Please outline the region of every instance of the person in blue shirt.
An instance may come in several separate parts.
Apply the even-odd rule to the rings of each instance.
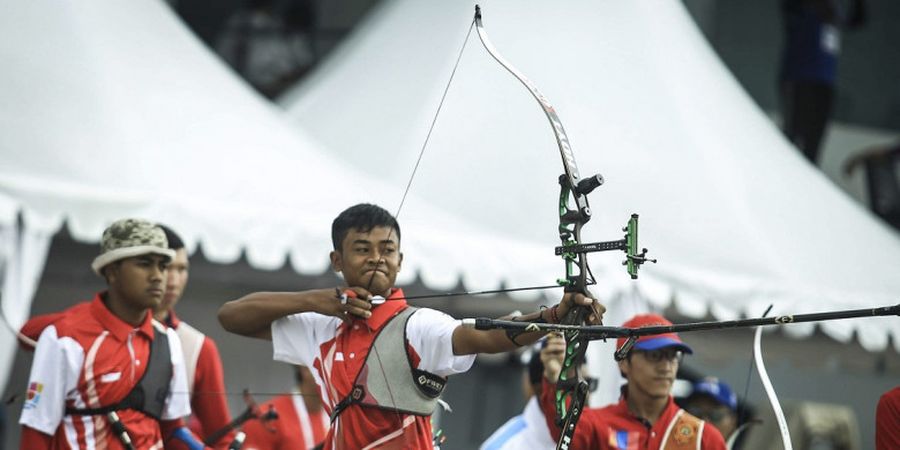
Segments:
[[[865,0],[782,0],[781,7],[784,23],[785,38],[779,75],[779,90],[784,134],[804,155],[813,165],[817,164],[822,138],[833,109],[837,79],[837,67],[841,44],[840,31],[859,27],[865,23]]]

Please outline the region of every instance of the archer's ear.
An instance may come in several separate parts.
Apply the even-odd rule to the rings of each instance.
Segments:
[[[623,378],[627,378],[628,372],[630,368],[630,363],[629,359],[625,359],[620,361],[618,361],[618,365],[620,372],[623,377]]]
[[[109,264],[101,269],[101,273],[107,284],[107,286],[111,286],[117,281],[118,275],[118,264],[114,263]]]
[[[338,251],[332,251],[329,255],[331,263],[331,269],[335,272],[342,272],[342,254]]]
[[[399,273],[402,267],[403,258],[403,254],[401,251],[399,254],[399,259],[397,267]]]

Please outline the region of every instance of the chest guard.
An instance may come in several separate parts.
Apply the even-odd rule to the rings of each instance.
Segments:
[[[128,409],[136,410],[159,421],[169,393],[170,382],[173,376],[173,370],[168,337],[165,332],[153,327],[154,333],[154,338],[151,343],[147,366],[143,375],[139,381],[123,399],[111,405],[95,408],[88,408],[82,409],[67,407],[66,414],[73,415],[105,415],[110,412]]]
[[[700,450],[701,448],[703,430],[705,422],[683,410],[679,410],[676,415],[670,423],[660,447],[660,450]]]
[[[347,406],[354,404],[407,414],[426,416],[432,415],[448,379],[425,371],[414,368],[407,349],[406,329],[407,321],[418,308],[408,307],[399,312],[387,322],[377,334],[363,366],[356,377],[350,394],[337,404],[331,415],[332,423]]]

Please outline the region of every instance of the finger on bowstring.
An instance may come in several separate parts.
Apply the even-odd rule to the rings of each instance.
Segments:
[[[366,319],[371,317],[371,312],[367,309],[360,307],[348,304],[343,307],[345,314],[351,318],[361,318]]]
[[[345,289],[345,293],[352,298],[358,298],[364,300],[370,300],[372,296],[370,292],[365,289],[361,287],[357,287],[349,287]]]
[[[365,310],[369,310],[372,308],[372,304],[370,302],[357,298],[349,297],[345,305],[349,307],[353,307]]]
[[[334,294],[334,298],[338,301],[342,308],[347,304],[350,298],[350,294],[353,294],[352,291],[347,291],[339,287],[335,287]]]

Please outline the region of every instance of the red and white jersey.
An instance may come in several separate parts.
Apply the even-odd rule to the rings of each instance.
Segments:
[[[173,372],[165,407],[162,412],[162,420],[178,419],[190,413],[189,399],[183,358],[180,343],[175,332],[154,321],[149,313],[143,323],[136,328],[124,322],[108,310],[98,293],[88,307],[71,308],[64,317],[47,326],[41,334],[36,348],[20,424],[54,437],[50,447],[54,449],[122,449],[122,444],[110,429],[110,425],[105,415],[66,415],[65,408],[97,408],[113,404],[123,399],[140,380],[148,362],[154,327],[167,334]],[[117,413],[128,432],[136,449],[162,449],[163,445],[159,422],[137,411],[122,410]]]
[[[626,396],[627,388],[623,387],[623,394],[618,403],[599,408],[583,408],[569,448],[578,449],[617,450],[660,450],[681,449],[704,450],[726,450],[725,440],[717,428],[689,414],[678,406],[671,395],[656,421],[652,424],[646,419],[635,415],[629,408]],[[539,401],[546,423],[555,441],[560,438],[561,428],[556,422],[556,409],[555,398],[556,384],[551,384],[545,378],[542,383],[542,390]]]
[[[303,397],[298,391],[291,395],[282,395],[260,405],[260,411],[267,412],[271,405],[277,413],[279,418],[264,424],[257,420],[248,421],[241,429],[247,435],[241,450],[290,450],[311,449],[323,441],[330,426],[329,417],[321,407],[317,413],[310,413],[307,408]]]
[[[178,318],[173,309],[163,324],[169,327],[175,329],[180,341],[184,358],[189,390],[191,394],[191,408],[193,415],[189,422],[191,430],[200,437],[204,438],[225,427],[232,419],[226,402],[223,370],[219,352],[214,341]],[[20,333],[36,341],[42,332],[50,325],[64,318],[69,314],[76,313],[91,306],[90,301],[75,305],[62,312],[46,314],[32,317],[24,324]],[[226,446],[233,441],[235,432],[231,431],[221,438],[213,447]],[[29,352],[35,350],[24,342],[19,343]]]
[[[312,313],[301,313],[279,319],[271,324],[274,359],[311,368],[328,413],[351,392],[354,380],[364,364],[369,350],[378,332],[393,315],[407,305],[402,291],[396,288],[385,303],[373,307],[371,318],[354,320],[349,326],[338,318]],[[333,425],[326,439],[324,449],[432,448],[432,437],[429,417],[411,415],[353,404],[343,411]],[[423,307],[412,315],[406,325],[407,350],[413,367],[443,376],[466,372],[474,362],[475,355],[453,355],[452,334],[461,322],[441,312]],[[369,366],[378,367],[377,355],[373,355]]]
[[[212,339],[179,319],[173,309],[164,324],[175,330],[181,343],[191,398],[190,403],[195,420],[189,420],[190,427],[197,435],[204,439],[227,426],[232,419],[226,402],[223,370],[219,352],[215,343]],[[214,443],[213,448],[226,446],[234,440],[235,431],[232,430]]]

